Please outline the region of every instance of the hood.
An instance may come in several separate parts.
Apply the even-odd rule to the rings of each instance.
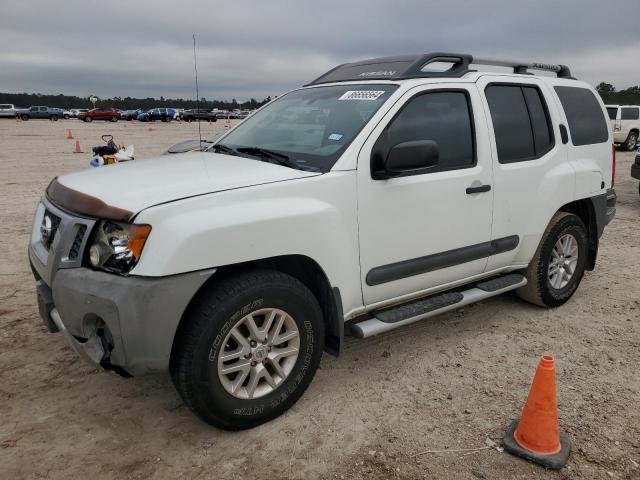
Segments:
[[[79,171],[59,177],[56,181],[65,187],[97,198],[108,205],[136,213],[151,206],[180,199],[227,190],[314,176],[321,173],[303,171],[248,158],[205,152],[190,152],[132,161]]]

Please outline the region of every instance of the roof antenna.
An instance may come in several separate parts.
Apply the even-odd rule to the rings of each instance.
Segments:
[[[199,99],[198,76],[197,68],[196,45],[196,38],[194,33],[193,35],[193,44],[194,66],[195,76],[196,98],[196,106],[198,115],[196,117],[198,122],[199,144],[199,150],[202,151],[202,140],[199,110]]]

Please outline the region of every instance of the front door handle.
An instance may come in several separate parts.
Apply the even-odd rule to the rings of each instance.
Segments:
[[[466,188],[466,192],[467,194],[471,194],[487,192],[491,190],[491,186],[487,184],[487,185],[474,186]]]

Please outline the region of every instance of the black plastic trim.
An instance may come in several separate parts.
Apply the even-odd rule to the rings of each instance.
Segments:
[[[564,65],[553,65],[538,63],[530,63],[490,60],[474,60],[473,56],[469,54],[436,52],[426,54],[376,58],[338,65],[304,86],[327,83],[366,80],[398,80],[414,78],[458,78],[474,70],[469,68],[471,64],[475,63],[479,65],[496,65],[513,68],[513,72],[519,74],[529,74],[528,69],[546,70],[555,72],[557,77],[573,79],[569,68]],[[393,63],[401,63],[406,64],[401,72],[384,70],[380,71],[362,72],[358,75],[344,72],[342,77],[331,75],[343,69],[355,69],[359,67],[386,68]],[[438,72],[434,71],[424,71],[424,66],[436,62],[442,62],[453,63],[448,70]]]
[[[597,235],[598,239],[602,236],[604,229],[611,221],[615,217],[616,209],[617,196],[614,189],[610,188],[606,193],[590,197],[594,211]]]
[[[325,344],[324,348],[326,352],[335,357],[339,356],[344,337],[344,317],[342,300],[340,291],[338,287],[332,287],[333,300],[335,307],[335,314],[333,319],[329,322],[327,330],[325,333]]]
[[[367,273],[366,280],[367,285],[373,286],[457,265],[513,250],[518,246],[520,238],[516,235],[506,237],[426,256],[385,265],[373,268]]]
[[[562,144],[567,144],[569,140],[568,136],[568,132],[567,128],[564,124],[560,124],[559,126]]]

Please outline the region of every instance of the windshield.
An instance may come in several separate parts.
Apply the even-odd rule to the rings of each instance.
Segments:
[[[222,139],[220,143],[235,150],[240,149],[264,149],[284,155],[290,160],[290,166],[294,168],[313,169],[328,172],[340,156],[372,116],[398,87],[394,85],[367,84],[369,85],[345,85],[308,88],[291,92],[279,98],[247,119]]]
[[[615,120],[617,116],[618,107],[608,107],[607,110],[609,117],[611,120]]]

